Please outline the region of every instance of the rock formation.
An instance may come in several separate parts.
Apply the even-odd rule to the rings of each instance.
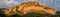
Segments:
[[[55,15],[55,10],[53,8],[47,7],[38,3],[39,2],[25,2],[20,4],[19,4],[15,7],[12,8],[8,10],[5,10],[6,15],[12,15],[9,13],[13,12],[14,14],[19,14],[20,15],[20,12],[24,14],[21,14],[21,15],[33,12],[34,13],[44,14],[48,14]],[[19,13],[18,13],[18,12],[19,12]]]

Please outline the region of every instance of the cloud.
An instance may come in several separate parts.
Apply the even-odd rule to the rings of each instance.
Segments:
[[[10,7],[10,8],[17,5],[19,3],[14,1],[16,0],[0,0],[0,5],[1,3],[0,8],[2,7],[4,7],[2,8],[7,7],[5,8]]]

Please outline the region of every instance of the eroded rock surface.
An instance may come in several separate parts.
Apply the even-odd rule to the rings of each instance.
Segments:
[[[12,15],[10,14],[12,11],[13,14],[23,15],[31,12],[35,13],[44,14],[48,14],[55,15],[55,10],[53,8],[47,7],[38,3],[39,2],[26,2],[19,4],[15,7],[12,8],[8,10],[4,10],[6,15]],[[20,14],[20,13],[21,13],[22,14]]]

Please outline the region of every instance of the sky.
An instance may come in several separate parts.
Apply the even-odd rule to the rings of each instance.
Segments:
[[[22,3],[23,2],[27,2],[34,1],[38,2],[43,5],[48,5],[50,7],[54,8],[56,10],[60,10],[60,0],[0,0],[0,8],[10,8]]]

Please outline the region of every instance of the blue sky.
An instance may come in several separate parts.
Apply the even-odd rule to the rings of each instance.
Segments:
[[[16,5],[21,3],[24,2],[32,1],[32,0],[0,0],[0,8],[10,8],[16,6]],[[34,1],[36,1],[44,5],[47,5],[55,9],[56,10],[60,10],[60,0],[33,0]]]

